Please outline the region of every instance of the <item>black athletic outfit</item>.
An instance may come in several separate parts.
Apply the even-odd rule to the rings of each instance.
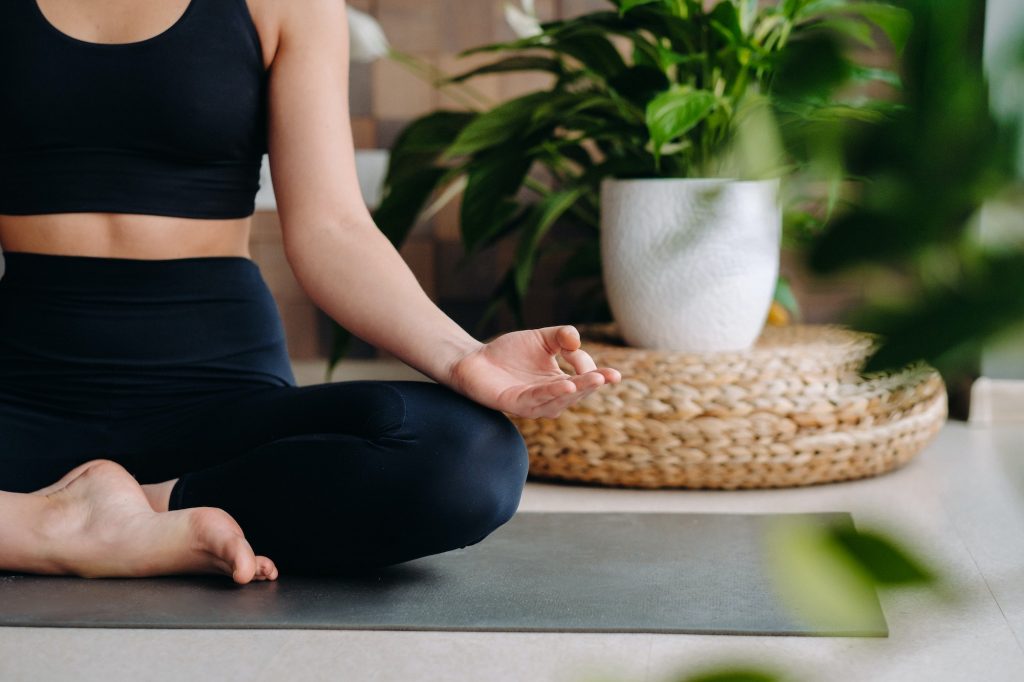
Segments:
[[[0,491],[27,492],[48,485],[82,462],[102,457],[122,463],[143,484],[179,478],[171,494],[171,509],[214,505],[237,519],[255,551],[270,557],[286,572],[337,572],[386,565],[474,544],[510,518],[517,509],[527,473],[526,444],[509,418],[434,382],[354,381],[296,387],[278,311],[256,263],[240,256],[145,260],[7,252],[0,284]],[[265,135],[264,74],[257,35],[244,0],[193,0],[177,23],[159,35],[136,43],[102,45],[71,39],[48,23],[34,0],[2,0],[0,8],[0,215],[100,211],[196,217],[237,217],[251,214]]]

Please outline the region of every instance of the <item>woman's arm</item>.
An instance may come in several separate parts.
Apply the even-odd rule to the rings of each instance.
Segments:
[[[269,90],[269,158],[282,227],[286,256],[301,286],[322,310],[360,338],[387,351],[438,382],[446,382],[455,361],[483,345],[452,320],[431,301],[397,250],[375,225],[359,192],[348,110],[348,29],[343,0],[307,0],[280,4],[279,44],[271,68]]]
[[[348,31],[343,0],[303,0],[299,2],[280,2],[279,39],[271,69],[269,100],[269,154],[287,258],[302,287],[322,310],[354,334],[389,352],[431,378],[487,406],[525,417],[553,417],[603,384],[621,381],[618,370],[598,367],[582,348],[579,333],[571,324],[509,332],[485,345],[467,333],[430,300],[400,255],[373,222],[359,191],[348,110]],[[555,358],[559,354],[573,365],[575,376],[562,371]]]

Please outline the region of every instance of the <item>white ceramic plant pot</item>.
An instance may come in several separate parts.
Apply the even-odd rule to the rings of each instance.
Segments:
[[[748,349],[756,340],[766,321],[778,275],[782,217],[778,198],[779,180],[740,181],[712,179],[654,179],[622,180],[605,179],[601,191],[601,253],[605,287],[611,311],[625,342],[632,346],[691,352],[720,352]]]

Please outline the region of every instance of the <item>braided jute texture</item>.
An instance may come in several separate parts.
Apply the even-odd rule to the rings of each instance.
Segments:
[[[531,476],[642,488],[686,487],[728,489],[796,486],[868,477],[902,466],[927,445],[940,430],[947,416],[946,388],[938,372],[922,362],[892,373],[857,374],[863,360],[876,345],[876,337],[837,326],[797,325],[766,328],[754,348],[745,352],[698,354],[628,347],[616,333],[615,324],[575,324],[583,339],[583,347],[599,365],[619,369],[623,381],[601,388],[552,419],[511,417],[529,446]],[[570,375],[575,371],[559,355],[558,364]]]

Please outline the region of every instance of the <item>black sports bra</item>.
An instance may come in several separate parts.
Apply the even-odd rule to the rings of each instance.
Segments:
[[[106,44],[83,41],[63,33],[47,20],[35,0],[0,0],[0,214],[18,215],[91,211],[133,213],[202,218],[234,218],[252,215],[266,143],[266,73],[257,31],[245,0],[192,0],[174,25],[149,39],[128,43]]]

